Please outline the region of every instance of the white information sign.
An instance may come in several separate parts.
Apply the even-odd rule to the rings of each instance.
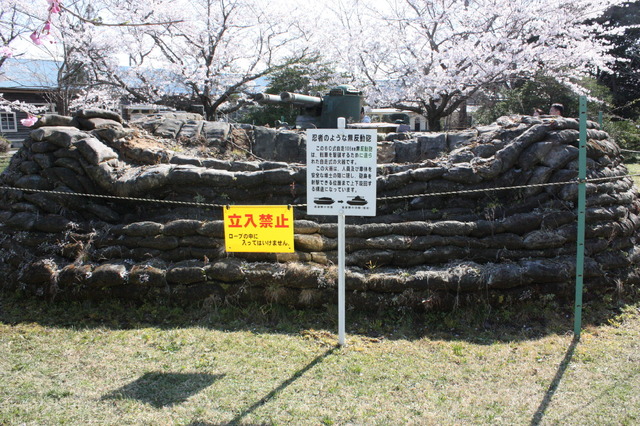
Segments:
[[[307,129],[307,213],[315,215],[338,215],[341,211],[348,216],[376,216],[376,177],[377,155],[377,135],[375,129]]]

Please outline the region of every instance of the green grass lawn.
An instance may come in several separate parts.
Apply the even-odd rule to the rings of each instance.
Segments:
[[[2,173],[6,168],[9,164],[11,157],[12,156],[8,153],[0,153],[0,173]]]
[[[152,424],[156,425],[267,424],[640,424],[640,305],[617,305],[612,300],[598,308],[585,304],[585,325],[580,342],[572,340],[572,310],[547,300],[543,304],[438,314],[399,314],[362,315],[351,312],[347,316],[347,348],[336,348],[334,310],[302,312],[267,306],[242,309],[128,307],[115,304],[49,304],[42,302],[27,302],[5,297],[0,300],[0,424]]]
[[[625,164],[630,174],[636,174],[639,176],[633,176],[633,177],[636,187],[640,188],[640,163],[635,163],[631,164]]]

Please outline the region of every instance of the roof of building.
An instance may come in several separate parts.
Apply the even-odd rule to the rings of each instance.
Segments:
[[[63,62],[51,60],[18,58],[7,58],[0,68],[0,89],[22,89],[41,90],[54,89],[58,87],[58,72]],[[179,76],[161,68],[149,68],[144,71],[146,81],[156,81],[156,85],[163,87],[167,93],[177,94],[186,93],[187,89],[182,85],[177,83]],[[268,80],[265,76],[247,84],[250,91],[262,91],[268,84]],[[128,75],[124,73],[123,79],[133,86],[139,85],[139,79],[134,75]],[[122,66],[121,70],[128,70],[129,67]]]
[[[8,58],[3,64],[0,70],[0,89],[51,89],[57,87],[57,76],[60,62],[49,60],[36,59]]]

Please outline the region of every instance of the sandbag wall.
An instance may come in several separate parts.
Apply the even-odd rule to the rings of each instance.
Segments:
[[[48,118],[33,132],[2,177],[3,185],[24,190],[3,190],[0,211],[1,230],[0,263],[4,290],[61,298],[94,298],[117,297],[135,300],[169,300],[177,302],[280,302],[301,307],[322,305],[335,300],[337,229],[334,218],[305,215],[305,165],[275,161],[235,161],[195,157],[135,142],[153,140],[152,135],[123,127],[115,117],[101,116],[99,111],[83,111],[80,118]],[[415,156],[414,162],[380,164],[378,168],[378,216],[370,218],[347,218],[348,303],[357,308],[376,309],[384,306],[443,307],[465,300],[525,298],[542,293],[571,293],[575,272],[577,184],[569,183],[577,177],[578,122],[562,118],[505,117],[491,126],[474,129],[457,138],[440,157],[432,158],[434,134],[387,143],[379,154],[392,158]],[[616,178],[588,183],[587,231],[585,285],[616,290],[638,283],[638,236],[640,204],[632,181],[623,165],[617,145],[592,122],[588,131],[589,178]],[[295,216],[295,254],[237,254],[224,252],[222,206],[228,204],[293,204]],[[27,189],[124,197],[115,199],[32,192]],[[134,201],[130,197],[183,202],[188,204]],[[519,189],[493,190],[522,184]]]

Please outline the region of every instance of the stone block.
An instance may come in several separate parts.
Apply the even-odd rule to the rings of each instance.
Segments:
[[[186,266],[182,267],[176,267],[169,269],[166,273],[166,280],[171,284],[189,284],[194,283],[201,282],[206,280],[207,275],[204,268],[200,267],[192,266]]]
[[[123,264],[105,264],[96,267],[92,272],[91,275],[87,280],[88,286],[95,288],[106,288],[123,285],[127,283],[128,270]]]
[[[64,116],[56,114],[44,114],[43,116],[39,117],[38,121],[34,124],[33,128],[37,129],[41,127],[58,126],[65,127],[74,127],[78,124],[75,118],[68,116]]]
[[[435,159],[447,154],[449,152],[449,148],[446,135],[441,133],[434,133],[432,134],[424,134],[418,137],[417,141],[420,147],[420,159]]]
[[[206,121],[203,125],[202,130],[202,134],[209,143],[218,143],[221,141],[226,140],[230,132],[230,124],[225,122],[216,122]]]
[[[38,260],[38,261],[25,265],[25,267],[20,273],[19,280],[29,284],[51,284],[57,272],[57,266],[53,261],[47,260]]]
[[[112,149],[97,139],[92,137],[90,137],[76,142],[75,145],[78,150],[87,162],[92,165],[97,165],[106,161],[118,158],[118,154]]]
[[[122,118],[119,114],[112,111],[105,110],[101,109],[80,109],[76,114],[78,118],[87,119],[91,119],[96,118],[112,120],[121,123],[123,122]]]
[[[170,119],[164,119],[155,129],[153,133],[156,136],[163,138],[175,139],[180,131],[182,127],[184,122],[182,120]]]
[[[74,127],[41,127],[31,132],[30,135],[31,139],[38,142],[47,141],[57,146],[64,148],[70,147],[74,142],[87,137],[87,133]]]
[[[260,127],[255,127],[253,134],[253,145],[252,150],[255,155],[266,160],[272,160],[270,161],[278,160],[276,155],[275,142],[277,134],[275,129]]]
[[[393,146],[395,153],[395,161],[399,163],[415,163],[420,161],[421,157],[421,145],[415,140],[411,140],[407,141],[397,141],[393,142]]]
[[[202,132],[204,121],[189,120],[184,122],[179,132],[176,137],[183,140],[190,140],[198,138],[202,135]]]

